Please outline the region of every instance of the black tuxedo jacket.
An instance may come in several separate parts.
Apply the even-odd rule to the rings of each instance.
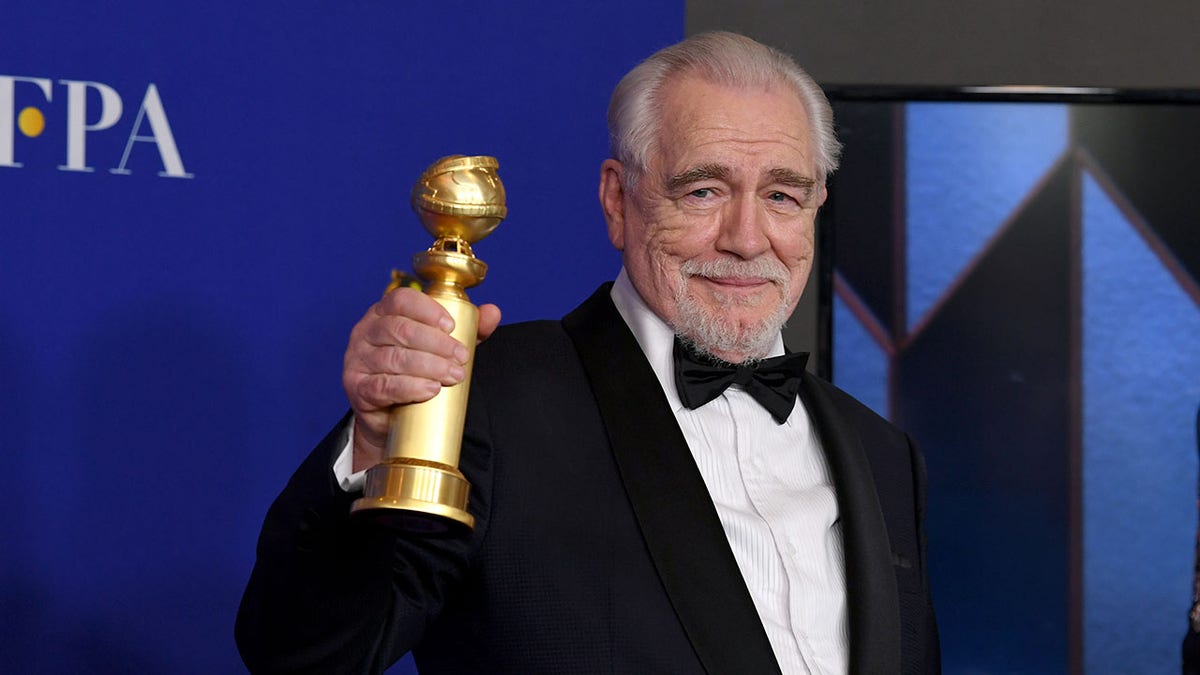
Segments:
[[[609,298],[607,285],[560,322],[536,322],[503,327],[477,350],[460,468],[472,483],[469,508],[478,523],[467,537],[436,539],[397,536],[348,511],[352,499],[335,485],[329,465],[345,438],[335,429],[301,467],[268,512],[258,547],[258,559],[239,611],[236,633],[244,660],[256,672],[379,672],[412,648],[421,673],[778,673],[778,666],[700,474],[649,364]],[[907,437],[835,387],[808,376],[801,397],[818,430],[836,486],[844,541],[852,674],[939,672],[937,637],[925,570],[923,465]]]

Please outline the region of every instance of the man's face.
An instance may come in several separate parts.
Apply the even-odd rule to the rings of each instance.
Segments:
[[[649,307],[680,334],[710,354],[734,363],[763,357],[803,291],[814,257],[814,216],[826,197],[824,185],[817,182],[807,117],[799,98],[783,85],[771,91],[722,87],[691,76],[665,86],[657,151],[632,192],[623,191],[619,176],[627,169],[614,159],[604,162],[600,190],[612,244],[623,252],[623,261],[631,281]]]

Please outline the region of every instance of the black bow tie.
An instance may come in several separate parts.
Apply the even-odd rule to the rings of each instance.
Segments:
[[[779,424],[783,424],[791,414],[800,386],[800,378],[808,357],[808,353],[795,353],[766,359],[753,366],[736,365],[720,363],[706,356],[697,354],[687,347],[677,337],[674,348],[675,381],[681,401],[689,409],[697,409],[719,396],[732,384],[738,384],[767,410]]]

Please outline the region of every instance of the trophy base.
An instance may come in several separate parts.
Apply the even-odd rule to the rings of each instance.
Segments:
[[[364,495],[352,504],[350,512],[367,514],[386,526],[396,530],[431,535],[448,535],[468,531],[474,527],[474,518],[466,509],[470,485],[463,475],[454,467],[430,461],[408,458],[394,458],[372,467],[367,473]]]

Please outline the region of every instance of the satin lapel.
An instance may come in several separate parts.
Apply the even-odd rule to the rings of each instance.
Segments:
[[[800,394],[816,427],[832,473],[838,498],[845,557],[851,673],[873,673],[896,672],[901,664],[899,601],[888,536],[870,465],[858,434],[837,411],[834,402],[812,376],[806,374]]]
[[[563,320],[588,375],[624,485],[660,579],[701,663],[708,673],[779,673],[779,667],[701,476],[653,372],[609,296],[610,285],[606,285]]]

